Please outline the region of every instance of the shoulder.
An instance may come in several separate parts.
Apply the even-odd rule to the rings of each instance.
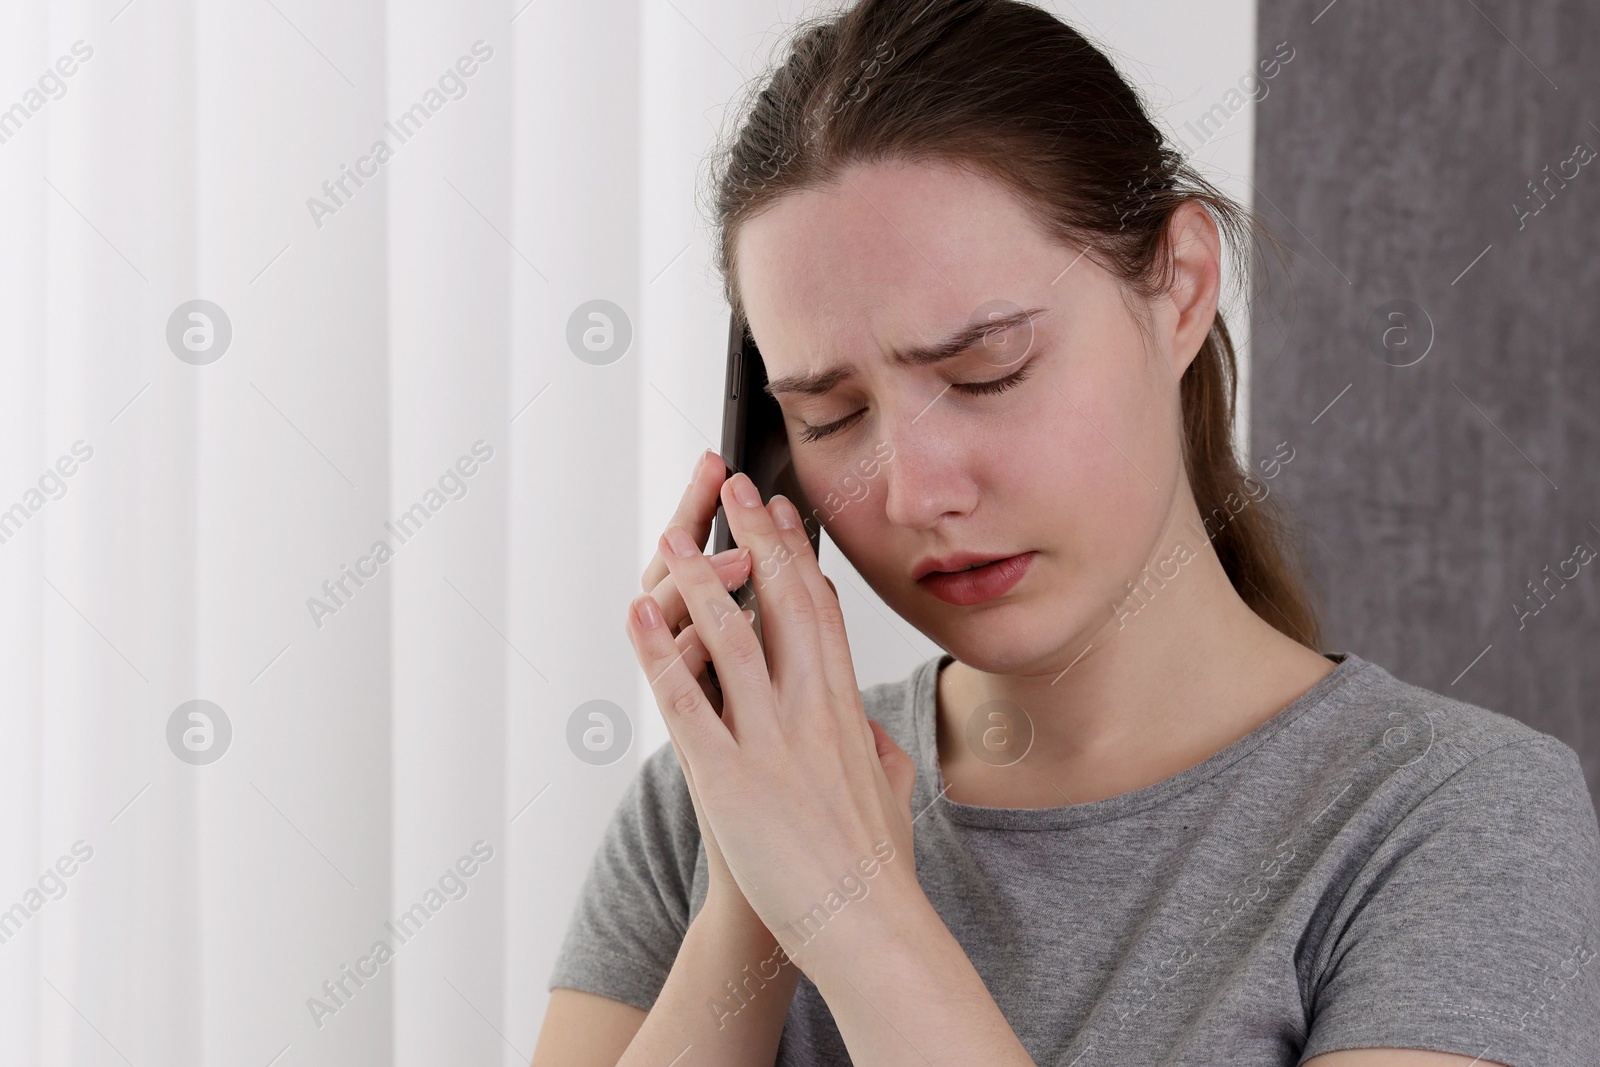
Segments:
[[[637,878],[646,879],[677,906],[678,918],[685,924],[697,903],[697,866],[702,862],[700,832],[688,786],[674,747],[668,740],[642,760],[619,801],[601,849],[602,854],[610,853],[616,868],[632,867]]]
[[[1459,775],[1483,789],[1567,796],[1581,793],[1592,816],[1585,775],[1576,752],[1566,743],[1507,714],[1401,680],[1376,663],[1360,660],[1342,688],[1303,722],[1301,745],[1315,745],[1354,776],[1367,779],[1373,791],[1408,795],[1417,803]]]
[[[638,817],[648,824],[652,836],[667,844],[674,852],[681,853],[686,850],[691,857],[699,843],[699,829],[685,775],[674,746],[670,740],[661,744],[641,762],[622,804],[634,806]]]
[[[1400,1045],[1488,1053],[1483,1059],[1503,1063],[1581,1062],[1574,1051],[1600,1033],[1600,970],[1587,966],[1600,949],[1600,826],[1577,753],[1561,740],[1501,713],[1401,681],[1371,663],[1350,678],[1347,690],[1314,710],[1296,746],[1307,759],[1311,847],[1318,898],[1311,915],[1301,978],[1312,1024],[1304,1057],[1340,1049]],[[1318,745],[1328,754],[1317,761],[1309,748]]]
[[[674,746],[670,740],[662,743],[642,760],[635,775],[636,787],[653,796],[661,798],[675,798],[681,795],[682,800],[688,801],[690,797],[686,780]]]
[[[1549,943],[1575,936],[1580,942],[1600,932],[1600,826],[1579,757],[1569,745],[1510,716],[1402,681],[1373,664],[1366,664],[1349,680],[1348,693],[1322,707],[1297,746],[1308,757],[1317,815],[1315,828],[1329,886],[1339,903],[1334,930],[1362,911],[1393,912],[1383,923],[1414,920],[1416,906],[1444,906],[1451,937],[1487,939],[1491,928],[1512,929]],[[1309,759],[1313,745],[1328,753],[1319,761]]]
[[[1287,826],[1315,860],[1316,878],[1334,930],[1359,910],[1411,895],[1417,903],[1465,895],[1477,903],[1455,900],[1456,915],[1483,921],[1484,904],[1516,908],[1516,896],[1536,897],[1574,917],[1600,912],[1600,825],[1581,762],[1571,746],[1508,715],[1402,681],[1375,664],[1362,661],[1324,699],[1286,727],[1260,754],[1247,788],[1252,802],[1282,808]],[[1544,880],[1543,891],[1528,882]]]
[[[564,987],[594,993],[648,1010],[660,993],[694,912],[703,898],[703,886],[698,879],[699,835],[687,786],[670,740],[648,755],[634,771],[611,816],[583,884],[549,978],[548,988]]]

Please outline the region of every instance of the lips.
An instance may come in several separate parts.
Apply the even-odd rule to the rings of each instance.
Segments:
[[[1037,553],[1031,551],[1000,559],[985,565],[953,572],[935,570],[927,572],[917,580],[920,586],[935,597],[953,605],[971,606],[1000,598],[1017,586],[1028,572]]]
[[[1003,559],[1010,558],[1015,553],[981,553],[968,551],[957,553],[944,557],[929,557],[919,561],[912,571],[912,580],[917,581],[934,572],[956,573],[975,568]]]

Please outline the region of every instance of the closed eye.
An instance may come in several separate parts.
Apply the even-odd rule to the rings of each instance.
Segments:
[[[995,380],[970,383],[950,383],[950,387],[972,395],[996,395],[1019,385],[1031,375],[1031,362],[1012,374]],[[841,420],[818,427],[804,426],[801,432],[801,440],[810,443],[834,435],[853,423],[865,410],[854,413]]]

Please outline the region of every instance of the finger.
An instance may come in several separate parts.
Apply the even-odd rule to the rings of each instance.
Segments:
[[[798,511],[790,500],[781,494],[774,494],[767,509],[779,536],[792,553],[791,566],[811,592],[816,608],[823,653],[828,661],[850,665],[850,678],[854,678],[853,664],[850,657],[846,631],[835,584],[822,572]]]
[[[682,526],[703,550],[708,542],[719,500],[719,491],[726,475],[726,466],[720,456],[708,449],[701,454],[689,483],[669,524]],[[668,568],[659,550],[642,573],[641,589],[649,593],[668,574]]]
[[[916,774],[914,761],[893,739],[882,725],[875,720],[868,720],[874,743],[875,752],[900,810],[909,815]]]
[[[693,624],[689,623],[681,628],[673,638],[683,658],[683,662],[691,674],[695,676],[708,702],[719,716],[723,715],[723,696],[711,682],[706,667],[711,661],[708,651],[698,636]],[[747,621],[753,619],[753,612],[748,610],[744,612]],[[671,578],[664,581],[663,586],[671,586]],[[725,719],[725,723],[731,724],[731,719]]]
[[[852,696],[859,692],[842,611],[834,584],[821,570],[799,512],[786,497],[776,494],[767,507],[777,531],[793,556],[789,566],[809,588],[815,608],[815,625],[824,666],[824,677],[834,698],[829,706],[838,710],[842,725],[855,729],[870,747],[872,740],[871,734]]]
[[[710,660],[691,623],[673,639],[683,656],[685,667],[700,680],[702,691],[715,709],[720,706],[720,695],[707,692],[709,686],[704,674],[704,666]],[[670,716],[664,716],[671,741],[691,797],[694,818],[701,834],[713,848],[715,841],[701,807],[698,790],[692,770],[677,736],[677,731]]]
[[[725,589],[731,592],[740,589],[750,577],[750,552],[741,546],[709,557]],[[681,593],[671,576],[664,573],[662,578],[649,593],[657,603],[670,629],[675,633],[680,632],[689,615]]]
[[[723,506],[736,541],[752,550],[752,579],[771,678],[779,688],[803,680],[825,682],[824,658],[818,628],[815,593],[795,564],[800,558],[774,522],[772,514],[762,504],[757,490],[746,474],[737,473],[722,486]]]
[[[695,549],[684,530],[674,525],[662,536],[658,546],[686,603],[689,615],[715,666],[724,699],[724,714],[736,707],[741,739],[770,739],[776,729],[774,693],[764,651],[751,622],[722,585],[707,557]],[[674,542],[683,551],[681,555],[674,550]]]
[[[704,814],[695,780],[681,745],[674,733],[669,728],[669,739],[673,747],[691,799],[692,811],[688,817],[693,819],[697,829],[705,845],[709,864],[713,849],[720,855],[715,837]]]
[[[695,624],[689,623],[674,639],[684,655],[684,663],[700,682],[708,702],[719,715],[737,741],[740,737],[740,730],[736,711],[725,702],[723,694],[712,685],[706,667],[712,662],[709,651],[699,636]],[[747,621],[752,621],[754,613],[748,609],[743,613]]]
[[[675,640],[687,669],[692,673],[698,674],[704,667],[696,662],[704,659],[704,649],[690,628],[686,634],[680,634]],[[669,735],[692,797],[698,810],[698,799],[693,774],[678,738],[676,726],[671,717],[663,713],[663,721],[667,726]]]
[[[686,759],[690,768],[699,768],[703,762],[714,767],[736,754],[735,741],[707,699],[696,677],[684,662],[687,653],[679,648],[655,602],[646,594],[630,602],[625,628],[671,734],[680,745],[680,757]],[[710,574],[710,562],[702,555],[697,554],[698,561]]]

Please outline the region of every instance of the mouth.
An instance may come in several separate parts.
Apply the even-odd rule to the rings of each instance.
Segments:
[[[911,576],[914,581],[921,581],[928,576],[936,574],[958,574],[980,569],[1008,559],[1015,558],[1015,554],[1005,555],[992,555],[975,552],[960,552],[944,557],[928,557],[918,562],[914,568]]]
[[[1031,551],[998,559],[971,562],[951,570],[918,568],[925,570],[916,580],[918,585],[940,599],[956,605],[973,605],[1003,596],[1018,584],[1030,568],[1037,553]]]

